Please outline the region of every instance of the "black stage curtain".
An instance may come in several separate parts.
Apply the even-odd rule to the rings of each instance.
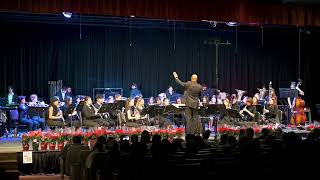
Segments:
[[[5,94],[7,85],[14,85],[18,94],[30,95],[32,93],[36,93],[48,100],[48,81],[61,79],[75,90],[77,94],[92,95],[92,88],[103,87],[123,87],[125,97],[129,92],[129,86],[130,82],[136,82],[146,98],[165,91],[168,86],[172,85],[180,91],[173,80],[171,72],[176,71],[182,80],[188,80],[193,73],[199,74],[199,81],[215,87],[215,47],[208,45],[204,41],[218,39],[224,41],[228,40],[233,45],[219,47],[219,88],[227,92],[235,93],[234,88],[246,90],[251,96],[256,92],[256,88],[264,85],[268,86],[269,81],[273,81],[273,88],[288,87],[291,81],[298,79],[298,30],[282,28],[264,28],[263,37],[260,28],[244,28],[238,27],[238,39],[236,40],[235,27],[220,29],[202,30],[177,28],[174,33],[173,29],[83,26],[80,39],[79,26],[63,24],[57,25],[29,23],[1,23],[0,68],[1,81],[0,86],[1,97]],[[318,58],[315,52],[320,51],[314,46],[320,38],[317,30],[308,35],[303,35],[301,72],[304,82],[303,86],[310,101],[311,97],[315,96],[317,92],[312,87],[313,81],[311,72],[316,72],[314,59]]]

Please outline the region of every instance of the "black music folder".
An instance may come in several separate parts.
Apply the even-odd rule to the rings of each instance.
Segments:
[[[259,104],[254,106],[256,107],[256,111],[260,113],[261,114],[263,114],[263,109],[261,105]]]
[[[229,109],[227,110],[229,115],[234,118],[237,118],[242,119],[242,117],[239,112],[238,110],[234,109]]]
[[[28,109],[27,113],[30,117],[37,116],[43,116],[46,111],[47,111],[48,107],[44,107],[30,106]]]
[[[205,111],[205,114],[209,115],[218,114],[225,114],[227,113],[226,108],[224,104],[210,104],[208,105],[207,106],[207,107]]]

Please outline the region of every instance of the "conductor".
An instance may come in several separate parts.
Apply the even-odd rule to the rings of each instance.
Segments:
[[[186,108],[185,114],[186,112],[186,134],[200,134],[202,131],[202,127],[200,121],[198,117],[200,106],[200,102],[199,98],[202,90],[202,86],[201,85],[197,83],[198,77],[195,73],[191,77],[191,81],[185,82],[180,81],[176,72],[172,72],[176,82],[184,88],[184,96]]]

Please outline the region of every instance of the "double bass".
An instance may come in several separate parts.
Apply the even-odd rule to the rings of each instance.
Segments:
[[[293,125],[301,125],[305,124],[307,118],[306,115],[304,111],[305,105],[305,101],[298,95],[294,100],[292,110],[292,114],[290,119],[290,123]],[[296,86],[297,87],[299,87],[301,85],[302,81],[300,80]]]

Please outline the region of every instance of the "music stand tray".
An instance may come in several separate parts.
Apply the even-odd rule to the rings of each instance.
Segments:
[[[111,103],[104,103],[104,105],[103,103],[101,107],[98,112],[99,113],[105,113],[111,111],[109,110],[113,110],[116,105],[117,104]]]

